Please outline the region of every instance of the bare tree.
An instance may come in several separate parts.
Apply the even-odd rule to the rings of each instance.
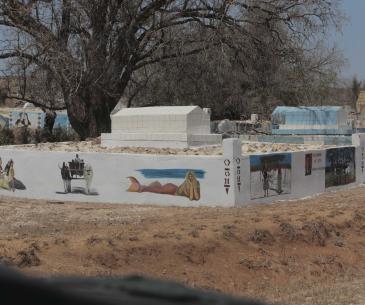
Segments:
[[[103,0],[0,0],[0,24],[8,31],[14,31],[19,36],[15,41],[9,40],[0,55],[0,59],[21,58],[26,60],[26,67],[30,74],[37,70],[45,71],[59,88],[72,125],[82,138],[93,136],[110,130],[110,112],[121,98],[136,71],[166,60],[194,55],[208,49],[224,45],[239,52],[245,49],[258,50],[262,45],[253,28],[264,28],[276,42],[274,52],[290,59],[297,49],[310,48],[311,42],[316,40],[319,34],[332,25],[338,26],[340,17],[336,1],[318,0],[305,1],[301,0]],[[54,108],[46,100],[40,100],[45,107]]]
[[[352,80],[351,87],[351,99],[352,105],[356,110],[356,103],[358,99],[361,89],[361,81],[358,80],[356,76],[354,76]]]
[[[307,41],[288,38],[292,32],[281,23],[276,23],[269,26],[246,26],[246,30],[250,32],[250,36],[258,39],[250,40],[243,36],[227,30],[220,34],[222,40],[228,41],[225,45],[215,48],[211,48],[187,58],[178,58],[149,67],[146,71],[137,71],[134,80],[145,86],[136,93],[134,84],[130,85],[126,91],[127,97],[133,96],[134,105],[181,104],[195,104],[205,107],[210,107],[213,111],[213,118],[218,119],[225,117],[237,119],[242,116],[249,117],[250,113],[258,113],[268,118],[276,105],[317,105],[325,103],[333,103],[333,91],[338,86],[339,72],[344,63],[341,52],[334,47],[326,46],[325,36],[318,35],[313,44],[303,43]],[[256,10],[253,16],[258,19]],[[273,34],[277,32],[281,35]]]

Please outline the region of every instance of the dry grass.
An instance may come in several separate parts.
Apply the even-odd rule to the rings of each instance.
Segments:
[[[334,193],[330,193],[311,199],[265,206],[253,206],[246,208],[188,208],[52,202],[31,200],[17,200],[2,198],[0,203],[0,260],[32,275],[56,275],[115,276],[137,273],[167,279],[173,279],[192,286],[262,299],[279,304],[365,305],[365,187]]]

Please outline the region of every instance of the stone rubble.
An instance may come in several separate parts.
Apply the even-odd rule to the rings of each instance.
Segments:
[[[100,138],[90,140],[77,142],[44,143],[37,144],[17,145],[2,146],[2,148],[9,149],[25,149],[41,151],[54,151],[77,152],[91,152],[114,153],[148,154],[177,155],[223,155],[223,149],[221,145],[199,147],[193,148],[186,148],[182,149],[174,148],[156,148],[134,147],[105,148],[100,145]],[[279,152],[300,151],[327,148],[323,145],[284,144],[274,143],[265,143],[251,142],[251,143],[242,143],[242,154],[262,153]]]

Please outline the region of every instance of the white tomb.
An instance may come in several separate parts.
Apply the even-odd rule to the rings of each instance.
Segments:
[[[214,145],[221,144],[222,140],[221,135],[210,133],[210,109],[202,109],[198,106],[155,106],[157,107],[123,108],[111,116],[112,126],[112,133],[101,135],[101,145],[107,147],[123,147],[127,146],[142,147],[156,147],[161,148],[165,147],[176,148],[185,148],[193,146]]]

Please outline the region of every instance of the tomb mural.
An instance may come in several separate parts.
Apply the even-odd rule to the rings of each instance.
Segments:
[[[15,177],[15,164],[13,160],[11,159],[7,162],[5,168],[3,168],[3,165],[1,157],[0,159],[0,188],[6,190],[15,192],[15,190],[26,190],[26,188],[24,184],[19,180]]]
[[[313,154],[309,153],[311,154],[306,154],[305,157],[305,176],[310,176],[312,174],[313,162]]]
[[[87,163],[76,154],[76,157],[70,161],[64,162],[59,166],[61,177],[63,182],[64,192],[56,192],[62,194],[70,194],[68,193],[91,195],[98,195],[97,191],[91,188],[94,173],[91,164]],[[82,185],[76,181],[83,181]],[[76,186],[72,186],[73,183]]]
[[[255,155],[250,156],[250,185],[251,199],[257,199],[262,198],[282,195],[291,193],[291,153],[285,153],[283,154]]]
[[[344,147],[342,148],[338,148],[328,149],[326,152],[326,159],[325,180],[325,184],[326,188],[336,186],[345,185],[356,182],[355,152],[355,147]]]
[[[187,197],[191,201],[199,201],[201,197],[200,190],[200,183],[198,179],[203,179],[205,175],[205,171],[201,170],[183,169],[142,169],[137,171],[145,178],[150,179],[155,179],[168,180],[163,182],[156,180],[150,183],[142,184],[137,178],[132,176],[128,177],[130,184],[126,192],[142,193],[146,192],[166,195]],[[183,180],[182,183],[172,183],[167,181],[171,179],[179,179]]]

